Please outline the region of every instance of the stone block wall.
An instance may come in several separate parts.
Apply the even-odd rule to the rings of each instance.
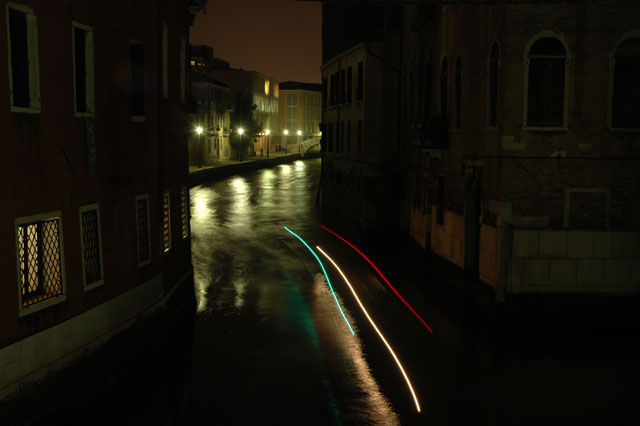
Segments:
[[[640,232],[566,230],[562,231],[528,230],[514,230],[513,246],[507,292],[511,293],[534,292],[590,292],[613,293],[634,293],[640,291]]]
[[[464,218],[460,215],[458,215],[446,210],[443,213],[443,224],[437,224],[437,207],[434,206],[431,215],[432,219],[431,223],[432,235],[431,247],[432,251],[448,260],[461,268],[464,268]]]

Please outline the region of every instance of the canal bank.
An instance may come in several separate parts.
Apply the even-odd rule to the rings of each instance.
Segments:
[[[320,152],[310,152],[303,155],[299,153],[291,154],[273,154],[269,157],[249,157],[245,160],[241,161],[227,161],[212,165],[208,165],[201,168],[191,166],[189,170],[189,183],[190,187],[194,187],[203,183],[217,180],[238,174],[245,173],[265,168],[269,168],[281,164],[289,163],[298,160],[316,158],[322,157]]]

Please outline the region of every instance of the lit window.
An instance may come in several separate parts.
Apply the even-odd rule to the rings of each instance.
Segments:
[[[524,127],[546,127],[557,128],[566,127],[566,83],[568,70],[567,63],[567,54],[564,46],[561,41],[553,37],[544,37],[538,39],[532,44],[527,53],[525,82],[526,86],[525,92],[526,96],[524,122]]]
[[[188,206],[189,208],[188,200],[188,196],[186,184],[181,187],[181,216],[182,234],[182,238],[185,239],[189,236],[189,221]]]
[[[640,38],[629,38],[620,44],[616,50],[612,63],[613,69],[612,114],[611,123],[611,127],[618,128],[636,129],[640,128],[640,83],[639,79],[640,73]]]
[[[62,246],[62,233],[61,212],[57,212],[21,218],[15,220],[17,250],[20,315],[33,311],[32,307],[36,309],[48,306],[53,303],[41,303],[56,300],[54,303],[64,300],[65,284],[64,261]]]
[[[96,287],[103,283],[103,275],[100,222],[100,215],[98,203],[80,207],[81,252],[82,256],[83,274],[85,289],[86,290]]]
[[[32,9],[15,3],[7,3],[9,43],[9,68],[9,81],[11,110],[15,112],[25,112],[40,113],[40,93],[39,70],[38,43],[37,21]]]
[[[170,192],[166,190],[163,196],[163,251],[166,253],[170,251],[171,247],[171,230],[170,207]]]
[[[148,194],[137,195],[135,199],[137,230],[138,252],[138,263],[140,267],[148,264],[151,262],[151,250],[149,230],[149,219],[148,198]]]
[[[269,80],[265,80],[264,91],[265,89],[265,95],[269,95],[270,89],[270,82]]]

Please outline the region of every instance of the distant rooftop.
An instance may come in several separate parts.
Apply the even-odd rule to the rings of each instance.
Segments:
[[[320,92],[322,91],[322,85],[317,83],[310,83],[291,81],[288,81],[280,83],[279,88],[281,90],[302,90]]]

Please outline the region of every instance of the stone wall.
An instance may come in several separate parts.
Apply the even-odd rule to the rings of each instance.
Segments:
[[[640,291],[640,232],[590,231],[567,230],[563,231],[528,230],[514,230],[513,247],[507,291],[511,293],[534,292],[570,292],[632,293]]]

